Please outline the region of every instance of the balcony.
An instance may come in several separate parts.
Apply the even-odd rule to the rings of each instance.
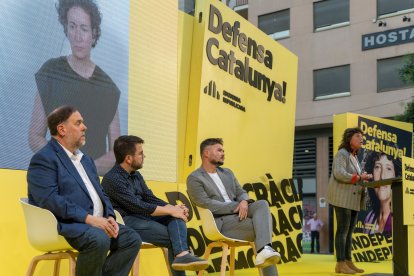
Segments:
[[[248,5],[248,0],[236,0],[235,3],[236,1],[235,7],[246,5]]]
[[[248,18],[248,0],[227,0],[227,5],[247,20]]]

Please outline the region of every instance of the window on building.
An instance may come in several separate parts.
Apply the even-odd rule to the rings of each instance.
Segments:
[[[387,0],[377,0],[377,16],[379,17],[383,15],[396,13],[407,10],[414,9],[414,0],[391,0],[393,1]]]
[[[314,12],[314,30],[319,31],[317,30],[321,30],[348,25],[349,23],[349,0],[325,0],[323,1],[316,2],[313,4]]]
[[[312,137],[313,138],[296,138],[294,142],[293,170],[292,174],[294,178],[316,178],[316,138]]]
[[[340,66],[315,70],[313,74],[314,88],[314,99],[319,100],[331,98],[335,97],[348,96],[350,95],[350,65],[344,65]]]
[[[232,8],[234,11],[247,20],[248,20],[248,0],[232,0],[228,1],[228,6]]]
[[[396,57],[378,60],[377,63],[377,91],[382,92],[410,87],[410,84],[402,80],[399,74],[399,70],[403,67],[405,61],[404,56]]]
[[[258,16],[258,27],[264,32],[270,36],[274,39],[279,39],[289,37],[290,33],[290,10],[286,9],[272,13]]]
[[[195,7],[195,0],[179,0],[178,3],[179,10],[183,11],[184,12],[189,14],[194,15]]]

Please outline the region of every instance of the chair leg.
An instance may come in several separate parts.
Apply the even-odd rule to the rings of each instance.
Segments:
[[[213,242],[214,243],[210,243],[207,248],[205,252],[204,259],[208,261],[209,259],[209,257],[211,253],[212,248],[213,248],[215,243]],[[198,272],[198,276],[202,276],[204,272],[204,270],[202,270]]]
[[[27,271],[26,276],[33,276],[34,272],[39,261],[40,261],[39,256],[35,256],[37,257],[34,257],[31,261],[29,265],[29,267]]]
[[[76,258],[77,254],[69,253],[69,259],[68,257],[69,263],[69,276],[75,276],[76,274]]]
[[[57,276],[59,275],[60,267],[60,262],[61,260],[59,259],[57,260],[55,260],[54,269],[54,274],[52,275]]]
[[[235,262],[235,247],[231,246],[233,247],[230,247],[230,266],[229,270],[230,272],[230,276],[234,276]]]
[[[131,276],[139,276],[139,264],[140,256],[140,252],[138,252],[137,256],[133,264],[131,272]]]
[[[67,252],[51,253],[47,253],[43,255],[36,256],[32,259],[26,274],[26,276],[33,276],[35,270],[38,263],[42,260],[53,260],[55,261],[54,266],[54,275],[59,275],[60,265],[60,261],[63,259],[68,259],[69,261],[69,274],[70,276],[74,276],[75,274],[76,260],[77,252],[68,251]]]
[[[167,266],[168,275],[171,276],[172,276],[172,274],[169,261],[168,256],[168,249],[166,248],[160,247],[160,248],[162,251],[165,261],[165,262]]]
[[[227,263],[227,259],[229,248],[228,244],[223,243],[222,248],[222,256],[221,265],[220,274],[221,276],[225,276],[226,272]]]
[[[256,248],[254,242],[250,242],[250,246],[252,247],[255,258],[257,255],[257,253]],[[263,270],[260,268],[258,268],[259,275],[262,276],[263,276]]]

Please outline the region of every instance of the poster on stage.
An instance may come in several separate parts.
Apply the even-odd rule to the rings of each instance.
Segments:
[[[411,139],[412,133],[381,122],[362,117],[358,117],[358,125],[364,133],[364,144],[363,148],[358,155],[362,170],[373,175],[372,181],[377,181],[390,178],[401,177],[402,169],[402,156],[411,156],[411,150],[412,146]],[[385,236],[392,237],[392,232],[391,189],[390,185],[374,188],[367,188],[368,195],[367,208],[367,212],[361,212],[362,216],[360,216],[361,222],[363,219],[363,233],[368,234],[380,233]]]

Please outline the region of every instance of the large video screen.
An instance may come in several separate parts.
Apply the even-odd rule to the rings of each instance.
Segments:
[[[93,158],[101,174],[108,170],[115,162],[111,149],[113,142],[119,135],[128,133],[128,103],[129,1],[105,1],[88,1],[93,3],[82,8],[64,6],[74,1],[32,0],[1,0],[0,5],[0,39],[1,43],[0,52],[0,168],[19,169],[27,169],[31,156],[50,140],[46,118],[49,113],[57,107],[63,105],[71,105],[76,107],[82,115],[88,128],[86,135],[86,144],[81,150]]]

